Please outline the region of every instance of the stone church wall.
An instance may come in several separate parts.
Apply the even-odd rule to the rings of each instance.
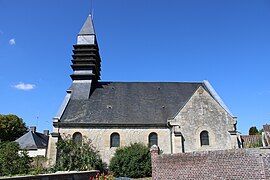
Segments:
[[[86,128],[60,128],[60,132],[61,136],[70,135],[72,136],[75,132],[80,132],[84,136],[92,140],[93,144],[97,149],[99,151],[102,158],[108,164],[110,160],[115,152],[116,147],[110,147],[110,138],[111,134],[117,132],[120,136],[120,146],[127,146],[133,143],[142,143],[146,145],[148,144],[148,138],[149,134],[153,132],[157,133],[158,137],[158,144],[164,153],[171,153],[171,146],[169,136],[170,138],[170,130],[167,128],[146,128],[134,127],[130,128],[126,127],[119,127],[111,128],[113,127],[98,128],[94,128],[88,127]]]
[[[228,150],[206,151],[202,151],[190,153],[168,154],[164,154],[158,155],[158,148],[153,146],[151,149],[152,163],[152,180],[175,179],[242,179],[270,179],[270,149],[234,149]]]
[[[237,138],[236,134],[230,134],[230,132],[235,132],[234,125],[236,121],[226,110],[222,108],[204,88],[200,87],[186,104],[176,116],[170,123],[174,126],[177,127],[183,138],[183,145],[184,152],[202,151],[209,150],[217,150],[238,148]],[[203,131],[207,131],[209,134],[209,145],[202,146],[200,142],[200,133]],[[179,152],[175,147],[173,152]],[[177,143],[173,145],[177,148]]]

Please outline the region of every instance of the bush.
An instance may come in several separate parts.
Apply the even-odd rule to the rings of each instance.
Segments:
[[[29,173],[31,165],[31,159],[28,155],[28,152],[26,151],[20,151],[18,143],[14,142],[5,142],[7,143],[2,143],[0,146],[0,176],[7,176],[19,174],[25,174]]]
[[[151,160],[150,149],[149,147],[142,144],[134,143],[136,144],[132,144],[129,146],[125,147],[116,149],[115,156],[111,159],[110,163],[109,170],[113,172],[114,176],[119,177],[126,177],[135,178],[150,177],[151,175]]]
[[[47,172],[46,166],[47,158],[43,156],[35,156],[37,157],[33,157],[33,159],[31,173],[32,174],[36,175],[37,174],[43,174]]]
[[[83,140],[79,143],[75,143],[71,137],[67,136],[68,137],[65,137],[61,140],[57,142],[57,148],[58,156],[57,161],[55,165],[52,169],[52,171],[70,171],[75,170],[79,171],[92,170],[99,170],[103,172],[105,168],[105,163],[103,163],[98,152],[94,146],[92,144],[91,140],[90,140],[85,137],[81,139]]]

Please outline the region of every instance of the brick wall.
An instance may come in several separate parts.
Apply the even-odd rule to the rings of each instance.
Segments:
[[[261,135],[241,135],[241,139],[243,140],[243,146],[246,147],[250,147],[252,145],[258,145],[260,141],[261,137]]]
[[[170,154],[166,154],[158,155],[158,147],[154,146],[151,148],[152,164],[152,180],[165,179],[270,179],[270,149],[261,149],[257,148],[251,149],[237,149],[229,150],[207,151],[188,153]]]
[[[32,176],[24,176],[16,177],[4,178],[0,178],[0,180],[88,180],[92,177],[94,178],[100,172],[96,170],[94,170],[92,171],[74,172],[65,172],[61,173],[47,174]]]

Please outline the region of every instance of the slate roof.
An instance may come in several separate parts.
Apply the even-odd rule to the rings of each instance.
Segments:
[[[41,133],[29,131],[15,141],[19,143],[21,149],[34,150],[39,149],[43,149],[47,147],[48,143],[48,136],[45,135]]]
[[[94,26],[93,28],[93,23],[91,15],[89,15],[81,29],[78,35],[95,35]]]
[[[60,124],[62,123],[66,124],[71,123],[86,124],[118,125],[116,124],[134,125],[138,124],[149,125],[167,125],[167,119],[175,116],[178,112],[192,96],[199,86],[204,86],[203,83],[173,82],[98,82],[98,83],[95,89],[92,93],[89,99],[83,100],[70,99],[60,120]],[[74,83],[70,89],[77,85]]]

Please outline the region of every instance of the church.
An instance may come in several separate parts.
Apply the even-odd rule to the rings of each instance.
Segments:
[[[103,160],[108,164],[116,149],[116,148],[126,146],[132,143],[140,142],[146,145],[158,145],[163,153],[168,154],[198,151],[221,150],[239,148],[239,134],[236,129],[237,119],[230,111],[208,81],[196,82],[112,82],[100,81],[101,63],[98,44],[91,16],[89,16],[82,27],[77,37],[77,42],[74,46],[72,64],[73,74],[71,75],[72,83],[56,115],[53,119],[53,131],[49,138],[48,151],[47,156],[53,164],[57,158],[56,142],[63,136],[70,135],[76,140],[80,139],[84,136],[92,140],[93,145],[97,148]]]

